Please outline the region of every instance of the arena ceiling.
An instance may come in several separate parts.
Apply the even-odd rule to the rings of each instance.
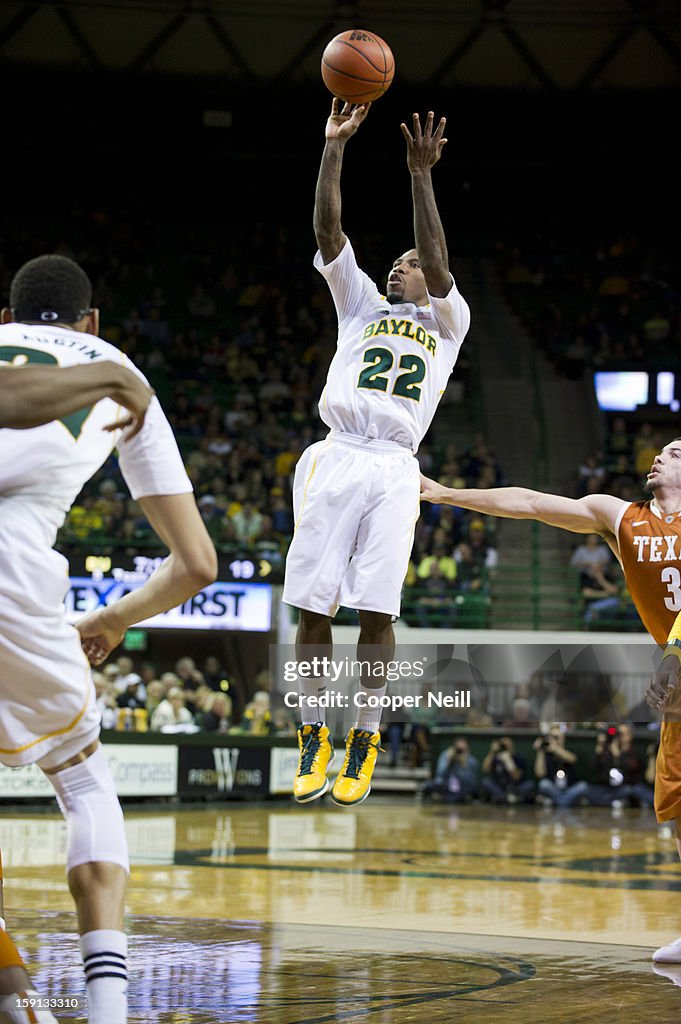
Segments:
[[[0,69],[36,65],[49,69],[117,72],[150,78],[170,75],[286,85],[319,81],[319,60],[325,43],[337,33],[351,27],[367,28],[386,38],[396,55],[397,78],[404,82],[447,87],[516,89],[528,92],[614,92],[626,90],[677,89],[681,83],[681,7],[677,0],[380,0],[352,3],[335,0],[295,0],[291,3],[256,0],[240,3],[229,0],[67,0],[57,3],[3,2],[0,8]]]

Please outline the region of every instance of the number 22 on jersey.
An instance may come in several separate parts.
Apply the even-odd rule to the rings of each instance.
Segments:
[[[364,352],[363,359],[364,367],[359,375],[357,387],[377,391],[385,392],[419,402],[421,397],[421,385],[426,373],[426,365],[423,359],[415,354],[404,354],[399,358],[398,367],[399,372],[394,371],[395,354],[389,349],[382,347],[371,347]]]

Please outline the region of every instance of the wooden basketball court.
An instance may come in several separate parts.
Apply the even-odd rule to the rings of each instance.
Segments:
[[[681,935],[681,872],[672,837],[658,829],[650,811],[581,809],[573,813],[543,808],[449,807],[374,797],[349,812],[328,803],[302,808],[287,804],[229,805],[126,811],[133,864],[128,909],[130,944],[130,1021],[181,1024],[319,1024],[336,1021],[399,1024],[411,1021],[528,1024],[677,1022],[681,1016],[681,967],[653,968],[651,950]],[[6,812],[0,824],[8,924],[31,965],[41,994],[56,997],[84,995],[73,914],[64,879],[65,829],[58,815],[23,810]],[[83,1020],[82,1012],[62,1011],[60,1020]]]

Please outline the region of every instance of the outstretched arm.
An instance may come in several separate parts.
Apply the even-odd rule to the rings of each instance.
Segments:
[[[621,499],[601,494],[572,499],[519,487],[483,489],[464,489],[448,488],[422,476],[421,481],[421,499],[438,504],[447,504],[482,513],[506,518],[534,520],[577,533],[596,533],[606,538],[614,538],[617,517],[625,503]]]
[[[446,239],[436,203],[430,170],[440,158],[442,149],[448,140],[443,137],[446,121],[445,117],[440,119],[437,129],[433,133],[434,113],[429,110],[424,130],[422,129],[418,113],[413,114],[413,137],[404,123],[400,126],[407,143],[407,160],[412,182],[415,245],[429,294],[436,297],[444,297],[450,292],[451,284]]]
[[[128,410],[130,414],[104,428],[113,430],[132,425],[129,437],[134,436],[142,427],[147,409],[153,393],[136,374],[122,365],[108,360],[97,363],[69,367],[28,365],[19,367],[10,365],[0,366],[0,428],[27,429],[53,421],[108,397]]]
[[[326,141],[319,172],[316,190],[313,223],[318,247],[325,265],[333,261],[343,248],[347,239],[341,228],[341,202],[340,179],[344,148],[347,141],[357,130],[366,117],[371,103],[353,107],[346,102],[339,113],[339,99],[333,98],[332,111],[326,125],[325,134]]]
[[[129,626],[180,605],[214,580],[217,573],[217,556],[198,509],[192,493],[171,495],[148,496],[138,499],[143,511],[156,533],[169,549],[170,554],[144,585],[138,590],[129,592],[113,605],[89,613],[75,624],[81,635],[83,649],[92,664],[100,664],[120,642]]]

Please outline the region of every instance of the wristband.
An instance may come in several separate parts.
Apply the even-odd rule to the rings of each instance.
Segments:
[[[663,657],[672,656],[676,656],[681,662],[681,640],[676,638],[668,639],[664,652]]]

